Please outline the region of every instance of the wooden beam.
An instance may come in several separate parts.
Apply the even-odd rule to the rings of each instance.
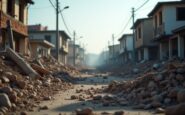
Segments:
[[[52,73],[50,71],[44,68],[43,68],[40,66],[36,64],[33,64],[32,62],[31,66],[32,68],[42,75],[48,74]]]
[[[29,75],[31,77],[36,77],[40,75],[29,65],[31,64],[29,64],[21,57],[14,51],[10,48],[7,48],[6,50],[8,55],[7,56],[13,60],[23,71],[24,73],[25,71],[25,74]]]

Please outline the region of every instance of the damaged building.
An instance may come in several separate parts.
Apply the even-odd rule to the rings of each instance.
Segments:
[[[5,48],[10,47],[10,41],[11,41],[13,49],[17,52],[26,55],[29,53],[28,50],[28,30],[27,26],[28,22],[28,4],[32,4],[35,3],[31,0],[0,0],[0,39],[0,51],[5,50]]]

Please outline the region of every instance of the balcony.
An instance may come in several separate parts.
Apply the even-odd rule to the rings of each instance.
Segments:
[[[164,26],[165,28],[164,24],[163,22],[163,24],[155,28],[154,29],[154,37],[157,38],[165,34]]]
[[[68,53],[68,47],[64,45],[62,46],[62,50],[66,53]]]
[[[1,17],[0,23],[0,27],[5,28],[7,28],[7,21],[10,20],[11,20],[11,24],[13,31],[14,31],[21,34],[25,36],[28,36],[28,33],[27,26],[25,25],[19,21],[15,19],[7,14],[6,14],[1,11],[0,12],[0,19]]]
[[[121,48],[119,52],[119,54],[121,54],[125,52],[125,48]]]

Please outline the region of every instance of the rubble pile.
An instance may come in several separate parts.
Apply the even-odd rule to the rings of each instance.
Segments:
[[[128,78],[133,77],[137,77],[143,74],[144,73],[146,73],[150,71],[152,66],[154,65],[152,64],[156,64],[156,66],[161,66],[159,65],[158,65],[158,61],[144,61],[146,62],[138,63],[135,65],[132,64],[134,63],[127,63],[123,65],[125,66],[121,65],[120,66],[118,65],[110,65],[105,67],[103,66],[104,67],[99,67],[98,70],[100,70],[102,72],[110,72],[111,74],[111,75],[115,76],[119,76],[130,77]]]
[[[71,100],[73,100],[86,101],[92,99],[95,95],[102,92],[102,89],[100,88],[94,88],[92,87],[88,89],[76,89],[76,95],[73,95],[71,96]]]
[[[61,73],[66,74],[75,75],[80,74],[78,70],[77,69],[73,67],[68,65],[69,66],[65,65],[65,66],[57,61],[57,60],[50,56],[51,57],[47,56],[49,57],[43,57],[38,60],[43,64],[43,66],[53,73],[61,72],[59,73],[63,72]]]
[[[135,110],[136,109],[150,109],[163,108],[185,102],[185,63],[183,62],[184,63],[177,61],[174,61],[170,62],[166,62],[163,66],[155,68],[155,66],[148,72],[147,73],[143,73],[140,77],[134,79],[134,80],[118,82],[119,81],[113,81],[105,90],[105,91],[116,95],[114,96],[116,97],[106,100],[107,103],[114,103],[122,105],[134,105]]]
[[[43,73],[39,73],[39,75],[34,77],[25,74],[19,66],[13,61],[7,57],[5,56],[1,56],[0,59],[0,114],[5,114],[13,112],[33,111],[35,107],[39,106],[39,103],[44,100],[50,100],[54,99],[53,96],[55,94],[59,91],[68,89],[73,88],[73,87],[72,83],[64,81],[66,80],[61,77],[62,76],[70,76],[70,73],[78,73],[78,71],[72,68],[66,67],[56,62],[54,63],[51,59],[47,58],[44,58],[40,60],[43,65],[42,69],[44,70]],[[36,64],[33,60],[29,60],[30,61],[26,61],[31,65],[33,63],[40,67],[40,65]],[[48,72],[50,73],[44,74],[44,72]],[[24,58],[22,59],[27,60],[29,59]]]

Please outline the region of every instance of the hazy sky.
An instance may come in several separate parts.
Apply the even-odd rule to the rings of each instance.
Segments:
[[[70,31],[69,35],[72,37],[70,34],[71,32],[71,35],[75,29],[76,32],[78,37],[81,36],[84,36],[76,42],[82,45],[82,43],[86,45],[86,49],[88,53],[100,53],[108,44],[109,40],[111,45],[112,43],[112,34],[115,34],[116,38],[115,39],[115,43],[119,43],[117,41],[122,34],[127,33],[131,33],[130,28],[132,24],[132,20],[130,23],[124,31],[123,30],[124,27],[128,21],[131,15],[131,9],[132,7],[137,8],[143,4],[146,0],[59,0],[61,9],[66,6],[69,6],[70,8],[63,11],[63,14]],[[29,24],[41,24],[44,26],[48,26],[50,30],[51,29],[55,29],[56,24],[55,23],[56,18],[55,17],[55,11],[54,9],[49,2],[49,0],[33,0],[36,1],[34,5],[29,7]],[[136,19],[146,17],[149,12],[153,9],[157,2],[162,1],[175,1],[173,0],[150,0],[147,4],[138,11],[136,13]],[[59,26],[61,30],[66,30],[66,29],[60,17],[60,22]],[[54,5],[56,0],[50,0],[54,3]]]

